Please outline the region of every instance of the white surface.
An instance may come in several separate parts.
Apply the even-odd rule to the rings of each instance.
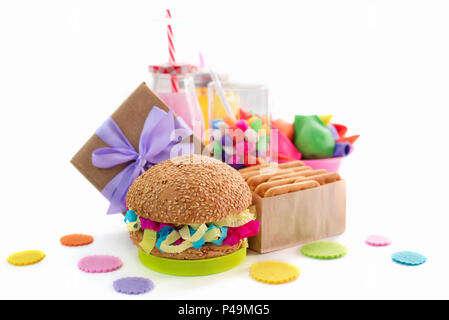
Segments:
[[[262,298],[266,299],[315,298],[448,298],[447,247],[448,208],[447,203],[447,131],[449,71],[448,17],[449,5],[446,1],[279,1],[274,2],[250,1],[174,1],[161,6],[146,1],[1,1],[0,6],[0,131],[1,138],[0,181],[3,220],[0,225],[0,298],[129,298],[112,291],[112,281],[123,276],[147,276],[156,283],[155,291],[133,299],[210,298]],[[269,84],[275,105],[274,116],[292,120],[295,113],[334,113],[334,121],[347,124],[350,134],[361,134],[354,153],[344,161],[342,173],[348,184],[347,233],[334,239],[348,246],[348,256],[336,261],[317,261],[301,256],[298,247],[269,254],[249,256],[242,265],[224,274],[199,278],[179,278],[154,273],[140,265],[120,216],[106,216],[107,202],[70,164],[69,160],[95,130],[142,80],[148,79],[147,65],[167,60],[165,27],[150,19],[163,17],[165,6],[171,8],[173,17],[185,22],[173,27],[179,60],[195,59],[200,42],[205,56],[218,71],[229,73],[236,80],[253,80]],[[251,263],[276,258],[296,265],[303,271],[296,282],[280,286],[265,285],[249,278]],[[88,254],[112,254],[121,257],[125,264],[120,270],[107,274],[84,274],[76,268],[77,261]],[[42,249],[48,255],[41,263],[27,267],[13,267],[6,262],[7,255],[31,248]],[[423,253],[429,260],[420,267],[406,267],[390,262],[391,252],[405,249]],[[95,236],[95,242],[88,247],[68,248],[59,245],[59,237],[68,233],[86,233]],[[379,233],[392,237],[392,247],[372,248],[363,243],[369,233]]]

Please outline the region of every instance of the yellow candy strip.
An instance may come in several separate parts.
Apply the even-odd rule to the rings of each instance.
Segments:
[[[160,245],[160,249],[165,252],[170,253],[179,253],[193,246],[193,242],[189,241],[185,241],[179,245],[170,245],[173,243],[179,239],[180,239],[180,235],[178,231],[175,230],[174,229]]]
[[[221,237],[221,230],[218,228],[214,228],[210,230],[206,232],[206,233],[204,236],[204,240],[205,242],[209,242],[217,240]]]
[[[228,226],[229,227],[238,227],[243,225],[251,221],[251,220],[255,220],[256,217],[254,213],[253,213],[249,211],[251,210],[247,209],[245,210],[239,214],[216,222],[211,223],[218,227]]]
[[[127,229],[132,232],[137,231],[141,229],[141,224],[140,219],[136,219],[138,220],[133,222],[128,222],[126,225]]]
[[[207,228],[206,224],[201,224],[196,231],[191,237],[189,227],[190,226],[186,225],[178,231],[180,235],[184,240],[194,242],[200,240],[206,232],[208,228]]]
[[[157,237],[157,232],[151,229],[145,229],[144,231],[144,235],[142,240],[139,244],[144,251],[148,254],[151,252],[155,245]]]

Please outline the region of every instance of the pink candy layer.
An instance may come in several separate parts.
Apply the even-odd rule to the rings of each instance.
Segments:
[[[240,227],[228,227],[227,234],[227,236],[223,242],[224,245],[228,245],[232,246],[238,243],[241,239],[250,237],[256,235],[259,231],[260,225],[260,221],[257,221],[253,220]]]
[[[163,223],[156,222],[151,220],[140,217],[141,224],[141,228],[144,230],[147,229],[151,229],[157,232],[161,231],[162,228],[166,226],[168,226],[174,228],[176,227],[173,224]]]

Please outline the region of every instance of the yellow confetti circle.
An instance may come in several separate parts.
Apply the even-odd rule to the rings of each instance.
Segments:
[[[7,261],[12,264],[18,266],[22,266],[34,264],[40,261],[45,258],[45,254],[41,251],[37,250],[25,250],[27,251],[23,251],[15,253],[11,255],[7,258]]]
[[[300,274],[300,270],[296,267],[290,264],[284,262],[276,261],[266,261],[253,264],[250,271],[251,276],[258,281],[273,284],[279,284],[284,283],[295,280]]]

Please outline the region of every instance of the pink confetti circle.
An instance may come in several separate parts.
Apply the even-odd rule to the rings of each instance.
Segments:
[[[379,247],[382,246],[387,246],[391,244],[391,243],[390,239],[384,236],[380,235],[369,235],[366,239],[365,241],[367,245]]]
[[[122,261],[117,257],[106,255],[91,255],[93,256],[88,256],[81,259],[78,263],[78,268],[84,272],[93,273],[101,273],[110,272],[119,269],[122,265]]]

